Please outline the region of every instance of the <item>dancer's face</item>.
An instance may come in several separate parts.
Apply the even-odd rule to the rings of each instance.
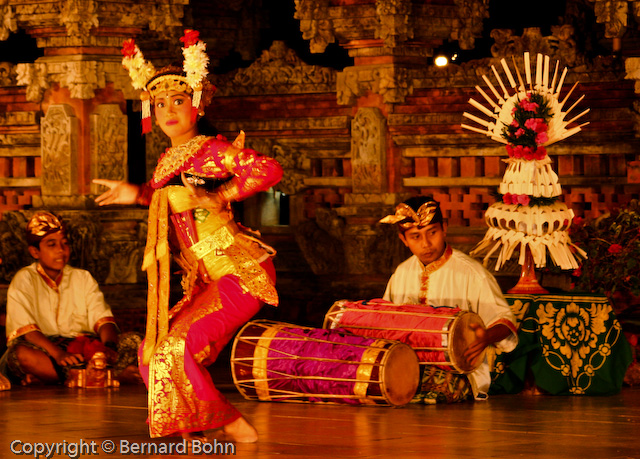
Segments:
[[[171,91],[167,93],[159,95],[154,99],[154,110],[157,123],[163,131],[171,140],[172,146],[176,146],[186,142],[198,134],[197,124],[191,120],[191,114],[192,108],[190,96],[183,92]]]

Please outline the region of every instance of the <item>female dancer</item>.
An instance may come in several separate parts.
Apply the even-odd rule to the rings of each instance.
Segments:
[[[142,89],[143,113],[143,132],[150,131],[151,105],[159,126],[171,141],[171,147],[160,157],[151,182],[142,186],[102,179],[93,181],[110,189],[96,198],[99,205],[140,203],[149,205],[149,224],[143,267],[148,277],[148,308],[146,336],[141,351],[140,371],[148,387],[149,425],[151,437],[180,434],[186,439],[204,437],[204,430],[222,427],[226,435],[239,442],[257,441],[257,431],[217,390],[206,367],[212,363],[237,330],[253,316],[264,303],[276,305],[275,272],[271,259],[275,251],[236,225],[229,203],[268,189],[280,180],[283,170],[275,160],[243,147],[243,139],[239,138],[232,144],[220,138],[200,135],[196,121],[215,90],[206,77],[208,60],[203,42],[198,39],[198,32],[186,30],[183,38],[184,67],[166,67],[157,71],[145,60],[132,39],[125,42],[123,63],[130,73],[135,88]],[[185,296],[169,310],[169,276],[170,252],[183,271],[182,285]]]

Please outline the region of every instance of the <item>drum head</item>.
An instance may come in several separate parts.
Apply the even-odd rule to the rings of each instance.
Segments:
[[[463,312],[458,317],[452,327],[449,346],[450,346],[450,354],[451,362],[456,370],[462,373],[469,373],[476,369],[484,360],[486,348],[473,364],[467,364],[464,358],[464,352],[468,347],[476,338],[475,332],[469,325],[476,324],[486,329],[483,321],[480,316],[472,312]]]
[[[416,393],[419,383],[419,360],[414,350],[407,345],[400,343],[396,343],[390,348],[383,363],[384,373],[381,378],[383,385],[382,390],[390,404],[400,406],[409,403]]]

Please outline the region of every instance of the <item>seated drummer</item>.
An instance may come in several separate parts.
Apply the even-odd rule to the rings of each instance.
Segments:
[[[413,255],[399,265],[387,284],[384,299],[396,304],[421,304],[433,307],[456,307],[474,312],[482,318],[487,328],[475,327],[476,340],[464,351],[464,358],[470,363],[474,363],[488,346],[493,345],[504,352],[512,351],[517,343],[516,320],[495,279],[480,263],[460,251],[449,246],[446,241],[446,229],[439,203],[430,197],[419,196],[412,198],[397,206],[395,215],[390,215],[382,219],[380,223],[397,223],[401,240]],[[476,400],[486,399],[491,380],[489,366],[486,357],[478,368],[466,376],[449,373],[434,367],[425,367],[422,379],[421,390],[415,400],[427,403],[463,401],[472,393]]]
[[[8,348],[0,361],[0,372],[16,383],[26,385],[36,383],[54,384],[65,382],[71,368],[84,366],[97,352],[104,353],[121,383],[142,381],[136,364],[136,354],[141,338],[131,333],[119,334],[111,309],[106,303],[97,283],[88,271],[69,266],[70,249],[64,225],[56,216],[48,212],[36,212],[27,224],[26,233],[29,252],[36,261],[32,264],[18,271],[11,282],[7,294],[7,317],[6,328]]]

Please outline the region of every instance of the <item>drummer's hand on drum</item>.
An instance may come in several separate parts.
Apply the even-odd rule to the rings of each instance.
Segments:
[[[478,324],[471,324],[469,325],[476,335],[476,340],[465,350],[464,355],[465,358],[470,365],[475,366],[477,360],[481,355],[485,348],[508,337],[511,333],[511,330],[506,326],[502,324],[496,324],[486,329]]]
[[[92,182],[110,188],[108,190],[97,197],[95,201],[99,206],[114,204],[135,204],[139,193],[139,186],[137,185],[121,181],[102,179],[94,179]]]

